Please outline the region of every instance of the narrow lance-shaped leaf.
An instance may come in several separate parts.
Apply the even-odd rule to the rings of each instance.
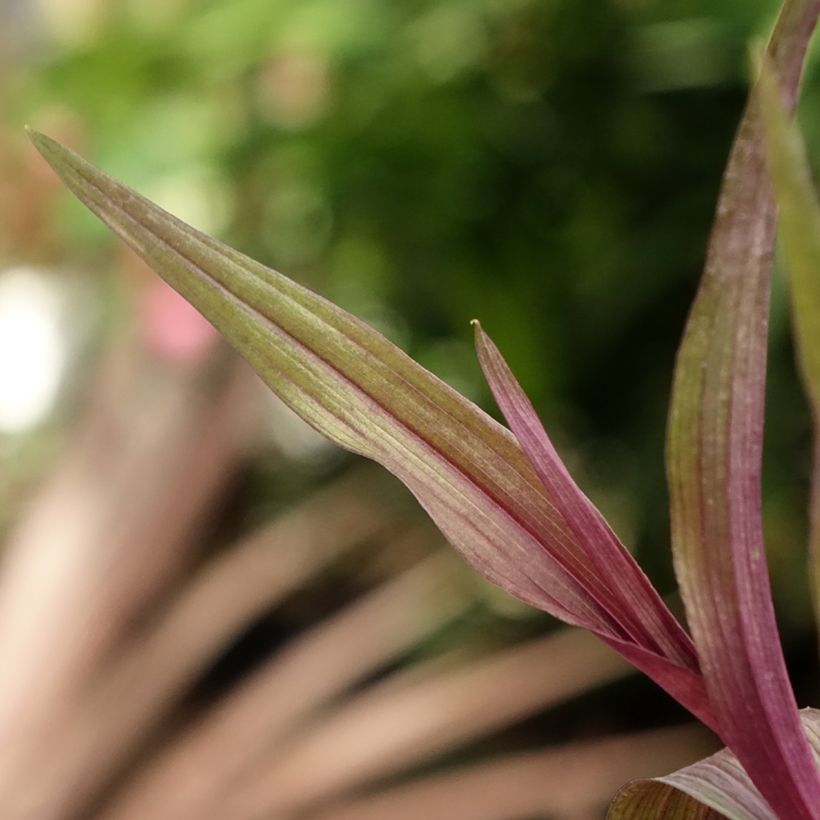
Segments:
[[[820,204],[813,184],[811,169],[800,130],[784,110],[770,66],[766,63],[759,82],[759,96],[766,132],[769,166],[780,211],[780,223],[790,277],[794,327],[799,368],[809,401],[814,425],[814,457],[811,484],[810,519],[810,553],[812,586],[817,620],[820,624]]]
[[[709,757],[666,777],[635,781],[623,788],[610,807],[606,820],[645,820],[656,817],[665,820],[718,820],[723,817],[732,820],[779,820],[777,816],[760,794],[735,756],[727,748]],[[803,729],[814,752],[820,757],[820,709],[806,709],[799,713]]]
[[[341,446],[380,462],[408,486],[451,542],[478,571],[514,595],[570,623],[587,628],[617,648],[707,724],[715,727],[691,642],[650,586],[641,584],[630,607],[616,591],[621,578],[613,571],[605,572],[582,542],[587,532],[571,524],[551,490],[543,485],[511,433],[401,352],[384,337],[334,305],[244,255],[189,227],[47,137],[32,133],[34,143],[74,193],[200,311],[232,342],[276,393],[314,427]]]
[[[762,529],[760,483],[770,273],[775,230],[775,208],[766,169],[760,119],[753,102],[742,121],[727,167],[701,285],[687,325],[676,368],[668,440],[668,462],[675,566],[710,697],[720,721],[720,733],[776,813],[785,818],[817,818],[820,805],[820,774],[802,731],[781,649],[770,592]],[[769,47],[769,57],[781,76],[783,96],[790,110],[794,108],[807,44],[820,12],[819,0],[796,0],[785,4]]]
[[[619,582],[610,589],[612,607],[631,620],[630,627],[636,635],[642,634],[644,645],[650,645],[658,636],[677,635],[683,629],[653,593],[654,589],[649,580],[619,540],[600,513],[578,487],[565,467],[541,423],[533,406],[494,343],[475,319],[474,324],[476,348],[480,364],[498,405],[530,462],[544,485],[561,517],[599,573],[617,578]],[[652,660],[642,647],[609,639],[609,643],[641,669]],[[664,647],[665,653],[674,653],[677,648],[674,643]]]

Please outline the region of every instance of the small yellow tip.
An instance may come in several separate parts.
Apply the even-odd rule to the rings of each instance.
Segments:
[[[40,133],[29,125],[25,123],[24,128],[25,132],[28,137],[32,142],[36,142],[38,138],[43,137]]]

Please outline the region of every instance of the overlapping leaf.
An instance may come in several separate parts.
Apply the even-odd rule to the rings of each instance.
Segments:
[[[651,816],[667,820],[709,820],[726,817],[732,820],[779,820],[777,816],[755,787],[735,756],[725,749],[709,757],[668,776],[651,780],[636,781],[626,786],[612,803],[607,820],[645,820]],[[799,713],[803,729],[816,755],[820,756],[820,710],[807,709]]]
[[[743,119],[727,168],[701,286],[689,319],[676,368],[668,443],[668,470],[672,507],[672,531],[676,569],[712,705],[719,717],[721,735],[779,817],[817,818],[820,805],[820,774],[801,728],[780,645],[771,598],[762,529],[760,483],[770,273],[775,231],[775,207],[767,174],[760,117],[753,103]],[[807,44],[820,12],[818,0],[786,2],[768,50],[769,58],[781,76],[781,90],[788,108],[794,109]]]

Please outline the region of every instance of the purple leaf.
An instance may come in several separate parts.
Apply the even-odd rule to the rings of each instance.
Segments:
[[[681,702],[692,706],[694,693],[683,694],[680,686],[700,686],[699,674],[687,679],[671,669],[668,675],[659,669],[647,668],[657,657],[674,658],[681,667],[697,670],[697,662],[689,636],[671,614],[644,573],[599,512],[575,483],[554,448],[531,403],[493,342],[483,330],[478,321],[474,321],[476,347],[480,363],[491,390],[511,429],[555,505],[555,510],[599,574],[611,579],[600,602],[622,626],[630,641],[611,644],[637,666],[662,685]],[[710,721],[708,701],[699,690],[697,696],[701,702],[697,714]]]
[[[779,816],[791,818],[817,818],[820,805],[820,774],[801,728],[781,649],[770,592],[762,530],[760,484],[769,289],[775,226],[775,209],[767,175],[760,120],[753,104],[743,119],[727,167],[701,285],[687,325],[676,368],[668,440],[668,462],[675,566],[712,705],[720,720],[720,734]],[[790,109],[794,108],[807,44],[820,12],[819,0],[786,2],[769,47],[770,59],[781,75],[783,96]]]

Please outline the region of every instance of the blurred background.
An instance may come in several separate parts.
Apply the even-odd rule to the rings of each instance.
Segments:
[[[711,750],[712,742],[672,701],[595,642],[491,588],[453,557],[406,493],[389,475],[326,444],[282,407],[199,319],[62,189],[23,136],[25,122],[61,140],[182,218],[311,287],[370,322],[447,382],[496,414],[473,354],[469,320],[479,317],[527,389],[571,470],[663,592],[673,592],[663,461],[664,429],[674,355],[700,272],[720,174],[746,95],[748,43],[769,31],[778,4],[769,0],[412,0],[0,0],[0,640],[0,803],[5,818],[312,818],[324,820],[437,817],[496,820],[601,817],[618,786],[633,777],[666,773]],[[764,507],[779,619],[801,706],[817,702],[816,644],[805,578],[806,506],[811,430],[792,362],[785,276],[777,271],[773,307]],[[801,115],[810,147],[820,135],[820,87],[811,61]]]

